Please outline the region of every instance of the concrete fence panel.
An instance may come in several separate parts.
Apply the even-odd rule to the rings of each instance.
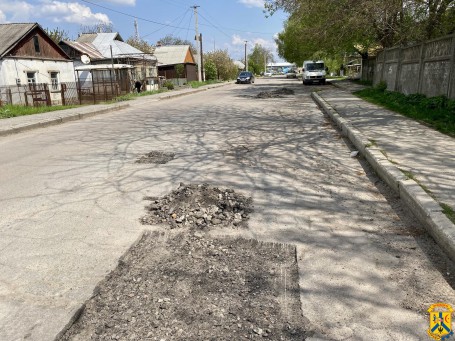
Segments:
[[[450,98],[455,98],[455,35],[445,37],[433,40],[417,45],[404,48],[397,47],[384,50],[377,55],[376,60],[375,73],[373,79],[374,86],[383,80],[387,83],[387,89],[391,91],[398,91],[405,94],[420,93],[430,97],[444,95]]]

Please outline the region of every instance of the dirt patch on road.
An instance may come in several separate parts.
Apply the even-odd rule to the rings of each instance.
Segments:
[[[231,189],[224,189],[205,184],[194,184],[186,185],[181,183],[178,188],[162,198],[146,197],[145,199],[152,201],[146,208],[148,212],[141,220],[142,223],[151,225],[160,224],[167,224],[171,229],[175,228],[186,227],[192,229],[207,229],[215,227],[246,227],[249,215],[253,210],[252,199],[244,196]]]
[[[161,164],[165,164],[174,159],[175,155],[174,153],[171,153],[159,151],[152,151],[137,159],[135,163],[142,163],[140,164],[146,163]]]
[[[286,88],[283,88],[279,89],[271,91],[267,91],[261,92],[254,97],[262,99],[267,98],[280,98],[284,96],[282,95],[293,95],[294,93],[295,92],[291,89]]]
[[[224,238],[213,239],[204,236],[202,232],[169,235],[163,232],[146,233],[136,246],[132,248],[120,262],[118,266],[98,287],[93,298],[86,303],[85,309],[76,322],[59,340],[180,340],[184,341],[260,339],[277,340],[305,340],[305,331],[299,296],[298,275],[295,246],[259,242],[255,240]]]

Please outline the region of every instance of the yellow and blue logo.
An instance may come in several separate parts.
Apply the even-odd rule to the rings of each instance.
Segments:
[[[432,304],[428,310],[429,314],[429,328],[427,332],[430,337],[437,341],[450,339],[448,338],[454,335],[451,325],[452,321],[452,315],[453,309],[449,304],[441,303]]]

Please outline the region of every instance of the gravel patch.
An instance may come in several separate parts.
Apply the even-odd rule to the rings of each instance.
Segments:
[[[299,297],[298,272],[295,246],[272,243],[266,243],[240,238],[209,238],[201,232],[175,234],[168,232],[145,233],[142,238],[123,258],[116,269],[102,281],[76,321],[57,341],[92,340],[183,340],[187,341],[214,340],[305,340],[305,330]]]
[[[171,153],[159,151],[152,151],[142,156],[138,159],[137,159],[135,163],[139,163],[144,164],[148,163],[153,164],[165,164],[174,159],[175,155],[174,153]]]
[[[224,189],[212,186],[208,184],[194,184],[186,185],[181,183],[178,188],[162,198],[149,197],[143,198],[152,202],[146,207],[147,215],[141,218],[141,223],[152,225],[164,223],[172,229],[185,227],[192,229],[207,229],[215,227],[227,227],[232,228],[247,227],[247,222],[249,218],[249,214],[253,212],[252,199],[235,192],[233,189]]]
[[[280,89],[279,89],[271,91],[267,91],[261,92],[254,97],[262,99],[267,98],[280,98],[284,96],[282,95],[294,95],[294,90],[286,88],[282,88]]]

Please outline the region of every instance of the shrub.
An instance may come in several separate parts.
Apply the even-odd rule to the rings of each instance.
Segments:
[[[172,82],[168,81],[167,81],[162,85],[165,87],[169,90],[173,90],[174,88],[174,84]]]
[[[377,90],[381,92],[385,92],[387,89],[387,83],[384,81],[382,81],[378,83],[375,87]]]

